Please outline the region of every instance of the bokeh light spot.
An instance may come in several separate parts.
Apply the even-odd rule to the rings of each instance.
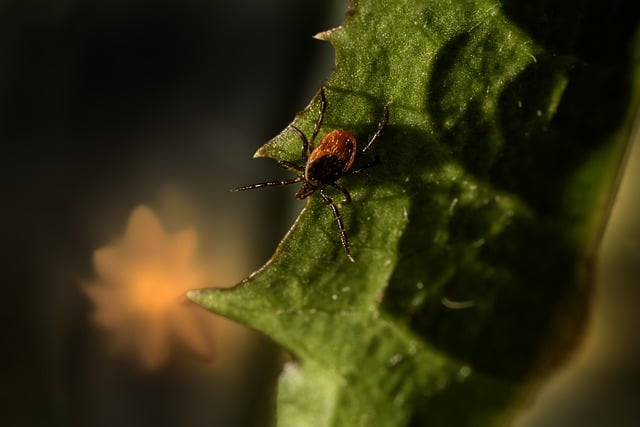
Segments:
[[[131,356],[146,369],[155,370],[165,364],[178,349],[200,358],[211,359],[214,353],[213,339],[214,334],[211,314],[190,303],[184,295],[187,290],[206,286],[207,275],[197,261],[197,235],[192,228],[172,234],[166,232],[155,213],[146,206],[138,206],[131,214],[123,238],[109,246],[95,251],[93,261],[97,279],[83,284],[82,288],[94,305],[92,316],[93,321],[108,333],[108,337],[117,353]]]

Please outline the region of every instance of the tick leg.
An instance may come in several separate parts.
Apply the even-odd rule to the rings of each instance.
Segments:
[[[291,162],[285,161],[278,161],[278,164],[282,167],[291,170],[300,172],[304,172],[304,167]]]
[[[357,169],[347,172],[350,174],[357,174],[376,165],[380,163],[380,161],[379,156],[376,156],[373,161]]]
[[[342,245],[345,251],[348,258],[351,262],[355,262],[355,261],[350,252],[350,245],[347,233],[344,227],[344,225],[339,211],[333,200],[326,195],[323,189],[321,189],[320,192],[322,199],[331,209],[338,226],[340,233]]]
[[[384,109],[384,113],[383,117],[379,123],[377,131],[372,135],[362,151],[363,153],[366,152],[373,143],[379,136],[386,126],[388,122],[389,118],[389,112],[388,105],[385,105]]]
[[[327,104],[324,87],[320,90],[321,102],[321,108],[320,113],[317,119],[315,124],[314,129],[311,140],[311,144],[312,146],[317,136],[322,125],[326,109]]]
[[[307,159],[308,158],[309,146],[309,142],[306,136],[299,128],[294,125],[290,125],[290,126],[299,136],[302,142],[302,144],[301,155],[303,159]]]
[[[236,188],[228,191],[235,192],[244,191],[254,189],[272,186],[279,186],[297,183],[304,180],[304,176],[298,176],[292,179],[277,181],[273,181],[253,184]]]
[[[346,203],[351,203],[351,199],[350,195],[346,189],[346,188],[339,184],[335,183],[331,183],[330,185],[340,191],[344,196],[344,198],[342,202],[343,203],[348,204]]]
[[[313,145],[316,138],[322,125],[324,118],[327,103],[324,88],[322,88],[320,93],[321,99],[321,110],[319,115],[314,126],[312,137],[310,143],[306,136],[299,128],[294,125],[289,125],[299,136],[303,143],[301,152],[301,156],[303,159],[307,159],[313,149]]]

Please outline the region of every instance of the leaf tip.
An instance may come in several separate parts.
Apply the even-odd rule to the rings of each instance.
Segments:
[[[314,35],[313,38],[318,40],[325,41],[330,41],[334,32],[340,29],[342,27],[336,27],[338,28],[334,28],[324,31],[320,32]]]
[[[203,297],[202,294],[202,290],[198,289],[193,289],[195,290],[188,290],[186,293],[186,297],[190,300],[196,303],[201,305],[201,301]]]
[[[220,293],[220,289],[208,288],[202,289],[196,289],[188,290],[185,295],[191,301],[199,305],[208,310],[212,311],[215,306],[216,298]]]
[[[267,154],[264,146],[262,146],[254,153],[253,157],[254,159],[257,158],[265,157]]]

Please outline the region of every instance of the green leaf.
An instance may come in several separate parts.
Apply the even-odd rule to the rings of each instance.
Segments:
[[[361,173],[339,180],[350,192],[354,202],[340,206],[356,263],[346,259],[332,214],[320,198],[313,195],[270,261],[261,269],[231,290],[210,289],[190,292],[189,297],[201,305],[264,332],[294,355],[284,368],[278,389],[278,426],[316,426],[495,425],[512,417],[516,404],[541,373],[553,367],[580,334],[593,278],[590,266],[603,221],[638,95],[637,40],[632,38],[637,24],[623,2],[609,2],[603,14],[584,1],[569,7],[544,2],[353,0],[344,26],[317,36],[333,43],[337,66],[325,85],[328,105],[321,133],[338,128],[355,133],[361,146],[375,129],[388,103],[391,119],[381,138],[355,165],[363,165],[378,155],[382,164]],[[289,127],[255,154],[300,163],[301,139]],[[310,136],[320,108],[318,96],[293,122]],[[601,29],[596,38],[589,32],[596,21]]]

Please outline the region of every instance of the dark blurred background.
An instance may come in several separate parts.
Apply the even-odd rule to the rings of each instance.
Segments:
[[[153,209],[170,232],[195,226],[204,257],[233,261],[233,271],[220,274],[224,281],[209,286],[229,286],[266,261],[300,209],[290,190],[229,194],[228,188],[287,174],[267,159],[252,160],[254,150],[283,129],[311,98],[333,67],[333,51],[329,44],[312,39],[313,34],[343,23],[343,1],[251,0],[66,0],[62,1],[0,0],[0,140],[2,144],[2,247],[3,271],[1,312],[3,332],[0,426],[150,426],[237,426],[265,424],[278,365],[275,347],[257,334],[245,331],[248,342],[225,363],[171,363],[150,374],[128,359],[112,358],[107,351],[108,334],[90,321],[93,305],[78,285],[95,277],[91,253],[122,237],[131,211],[142,203]],[[217,359],[225,357],[224,343],[219,344]]]
[[[542,387],[542,392],[531,398],[529,410],[515,426],[523,427],[632,427],[640,425],[640,299],[640,195],[638,188],[640,182],[640,116],[636,110],[635,131],[630,135],[625,167],[615,202],[599,248],[599,255],[595,267],[596,286],[594,290],[591,314],[579,347]]]
[[[152,208],[170,233],[191,226],[197,230],[202,254],[219,268],[234,260],[213,286],[230,286],[266,261],[302,206],[292,196],[293,189],[235,194],[226,193],[227,188],[286,175],[268,159],[251,160],[254,151],[288,124],[297,110],[302,109],[332,70],[333,52],[329,44],[311,39],[313,34],[343,23],[344,1],[250,0],[66,0],[62,1],[0,0],[0,140],[2,144],[2,254],[4,277],[0,303],[2,324],[2,384],[0,388],[0,426],[265,426],[273,407],[273,390],[280,360],[274,345],[255,333],[237,328],[224,333],[242,335],[241,345],[219,342],[214,361],[188,363],[173,361],[150,373],[126,358],[113,358],[107,350],[108,335],[89,320],[94,307],[79,285],[95,278],[92,252],[123,237],[130,213],[141,203]],[[522,425],[624,425],[639,413],[638,330],[640,235],[637,188],[640,155],[637,142],[618,208],[605,240],[595,314],[582,350],[556,384],[540,398]]]

